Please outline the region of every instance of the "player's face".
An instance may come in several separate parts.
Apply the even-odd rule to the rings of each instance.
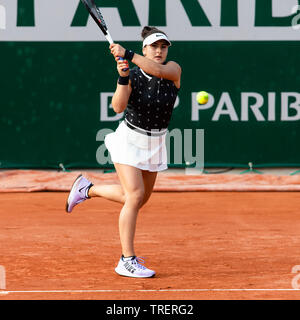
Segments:
[[[161,64],[165,62],[168,54],[168,45],[166,41],[162,40],[158,41],[153,43],[153,44],[145,46],[143,50],[144,56],[156,62]]]

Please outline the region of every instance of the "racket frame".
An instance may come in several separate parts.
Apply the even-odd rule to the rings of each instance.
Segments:
[[[95,0],[81,0],[81,1],[84,5],[93,19],[101,30],[104,35],[106,39],[110,44],[114,43],[104,19],[100,10],[96,5],[94,1]],[[123,69],[124,72],[129,70],[129,68],[125,68],[127,69]],[[122,57],[118,57],[123,61],[124,60]]]

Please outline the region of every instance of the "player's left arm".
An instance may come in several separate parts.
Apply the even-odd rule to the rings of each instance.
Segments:
[[[163,78],[169,80],[174,81],[174,82],[179,80],[181,76],[181,68],[177,62],[171,61],[164,65],[151,60],[145,57],[135,53],[132,62],[138,66],[144,71],[147,73],[159,78]]]

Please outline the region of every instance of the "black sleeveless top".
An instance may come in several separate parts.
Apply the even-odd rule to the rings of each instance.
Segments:
[[[125,120],[134,126],[148,131],[165,129],[168,127],[179,89],[175,85],[173,81],[155,77],[147,74],[138,67],[135,67],[130,70],[130,77],[132,90],[125,113]]]

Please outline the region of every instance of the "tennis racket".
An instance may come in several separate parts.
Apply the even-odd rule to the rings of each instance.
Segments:
[[[96,6],[94,0],[81,0],[82,2],[85,6],[89,13],[92,17],[102,32],[109,43],[112,44],[113,42],[112,38],[108,30],[107,26],[99,8]],[[123,71],[127,71],[129,69],[127,68],[125,69],[123,69]],[[120,60],[124,60],[121,56],[120,58],[119,56]]]

